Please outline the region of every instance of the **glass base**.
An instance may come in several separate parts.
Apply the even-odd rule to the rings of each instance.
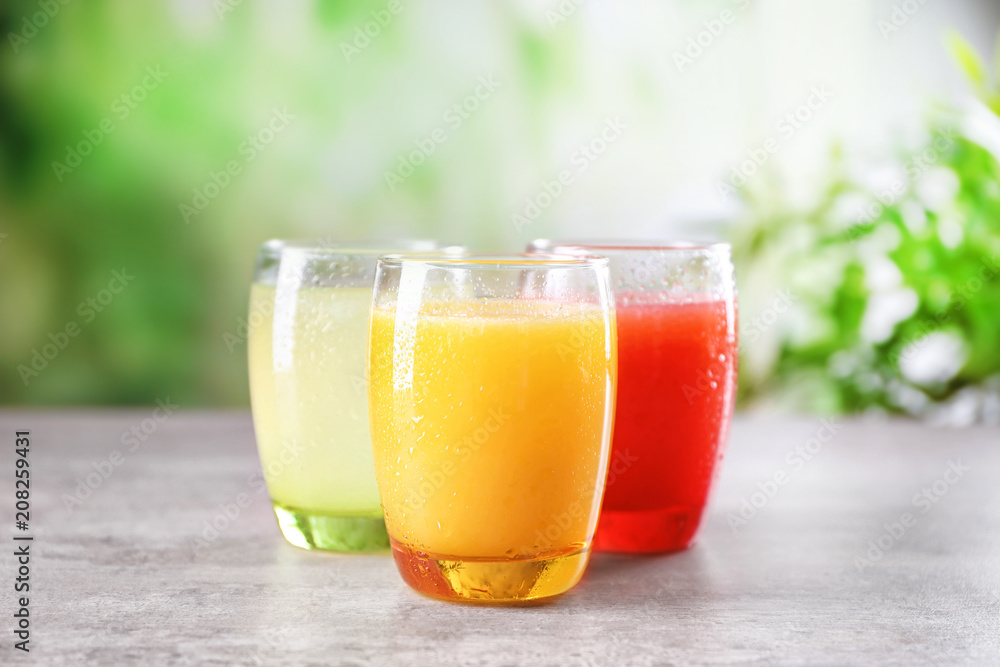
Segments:
[[[504,603],[533,600],[558,595],[568,590],[580,580],[589,559],[589,549],[580,549],[549,557],[522,560],[510,559],[495,560],[463,558],[426,554],[390,539],[394,558],[401,574],[406,583],[422,594],[445,600],[481,603]]]
[[[683,550],[693,546],[701,523],[704,507],[681,506],[654,510],[620,511],[602,510],[593,546],[594,551],[624,553],[660,553]]]
[[[390,546],[383,518],[368,516],[336,516],[294,509],[274,504],[274,509],[281,532],[287,541],[296,546],[306,549],[310,549],[349,552],[384,550]]]

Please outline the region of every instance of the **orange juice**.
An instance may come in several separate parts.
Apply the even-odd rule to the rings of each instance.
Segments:
[[[370,413],[377,480],[393,551],[404,577],[418,590],[443,597],[529,599],[564,591],[576,582],[585,567],[598,516],[606,473],[617,368],[615,323],[596,307],[540,301],[483,301],[425,302],[419,314],[376,307],[372,313],[369,367]]]

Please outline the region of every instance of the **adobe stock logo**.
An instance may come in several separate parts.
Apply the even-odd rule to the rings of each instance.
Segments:
[[[82,333],[82,326],[74,319],[69,319],[61,329],[48,334],[49,341],[40,347],[32,349],[29,365],[22,364],[17,367],[19,375],[25,386],[29,385],[31,380],[39,376],[59,354],[69,346],[72,340]],[[107,287],[98,291],[95,295],[86,299],[78,304],[76,312],[82,319],[84,324],[89,324],[110,305],[117,295],[123,292],[135,276],[128,273],[124,267],[120,270],[112,271]]]
[[[422,165],[437,151],[438,147],[448,141],[450,134],[456,132],[486,101],[490,99],[501,86],[501,82],[493,74],[479,77],[475,90],[460,101],[449,106],[442,114],[442,121],[447,124],[448,128],[437,126],[423,137],[413,140],[415,148],[397,156],[395,168],[383,170],[383,178],[390,192],[394,192]]]
[[[82,139],[74,144],[66,145],[64,162],[52,161],[51,166],[58,181],[62,182],[65,176],[71,173],[83,163],[84,158],[93,153],[96,147],[103,143],[106,137],[115,131],[117,127],[116,123],[126,120],[131,114],[162,82],[170,74],[158,66],[145,68],[145,74],[139,83],[115,98],[109,106],[111,114],[99,121],[96,127],[82,130]]]
[[[20,47],[25,45],[43,28],[57,15],[62,6],[67,4],[72,0],[40,0],[37,4],[39,10],[29,16],[25,16],[22,22],[20,31],[17,33],[9,32],[7,37],[16,55],[19,51]]]
[[[737,13],[730,9],[723,9],[716,17],[702,22],[703,29],[693,35],[689,36],[683,50],[676,50],[671,54],[679,72],[683,73],[686,68],[693,65],[706,51],[712,47],[715,43],[737,19]],[[751,0],[731,0],[737,10],[741,11],[746,9],[750,6]]]
[[[892,11],[887,20],[881,18],[877,23],[878,29],[884,40],[888,40],[891,35],[899,30],[906,25],[915,14],[926,4],[927,0],[905,0],[901,3],[892,5]]]
[[[214,0],[213,7],[217,16],[220,21],[224,18],[226,14],[230,13],[242,4],[244,0]]]
[[[779,290],[777,294],[768,307],[755,317],[750,318],[742,333],[743,340],[747,342],[753,342],[759,339],[761,335],[765,333],[779,320],[781,315],[789,312],[798,301],[798,296],[790,290]]]
[[[627,447],[622,451],[616,451],[609,464],[608,475],[605,486],[607,488],[612,487],[620,476],[630,469],[634,463],[640,458],[632,455]]]
[[[540,187],[536,188],[534,193],[525,198],[523,207],[509,216],[512,224],[519,233],[525,227],[533,224],[575,181],[576,177],[572,169],[561,169],[552,180],[543,181]],[[629,126],[617,116],[613,118],[607,118],[599,131],[589,141],[581,142],[570,158],[570,162],[575,168],[575,174],[582,174],[601,156],[608,150],[609,146],[617,140]]]
[[[353,33],[351,42],[341,41],[340,49],[348,64],[374,41],[388,27],[395,17],[403,11],[404,5],[398,0],[390,0],[384,9],[376,10],[370,12],[371,19],[361,26],[357,26]]]
[[[843,426],[830,417],[819,420],[819,425],[809,439],[787,452],[784,461],[790,469],[780,468],[769,477],[756,483],[757,490],[742,498],[738,512],[729,512],[726,518],[731,530],[735,534],[748,525],[769,502],[780,493],[780,490],[814,458],[821,452],[824,446],[833,440]]]
[[[522,545],[518,551],[522,556],[529,557],[537,555],[540,551],[544,552],[553,549],[565,532],[578,525],[580,521],[585,520],[584,507],[577,502],[573,502],[568,506],[567,510],[550,516],[550,522],[542,529],[535,529],[535,543],[531,545]]]
[[[454,453],[456,457],[460,457],[460,461],[444,460],[438,469],[430,472],[421,482],[418,487],[413,488],[404,502],[412,508],[420,507],[444,487],[448,479],[457,472],[461,464],[467,463],[506,423],[509,418],[502,405],[495,409],[491,407],[488,411],[488,416],[482,424],[454,444]]]
[[[76,477],[77,485],[71,494],[63,493],[61,499],[67,513],[71,515],[75,508],[82,506],[115,472],[119,468],[124,464],[129,454],[136,452],[156,433],[160,426],[172,416],[181,407],[167,399],[157,399],[155,408],[150,416],[134,424],[127,430],[122,432],[120,439],[121,444],[128,447],[126,451],[115,449],[104,459],[91,463],[92,470],[83,477]]]
[[[731,169],[730,176],[727,182],[717,182],[717,190],[722,200],[726,201],[751,179],[769,160],[775,154],[814,118],[835,95],[825,84],[811,86],[803,102],[777,120],[774,125],[776,133],[769,136],[758,145],[747,150],[742,161]]]
[[[875,193],[874,199],[856,210],[855,220],[846,231],[847,240],[855,241],[866,231],[871,229],[873,224],[880,219],[886,209],[897,203],[910,187],[920,179],[922,175],[934,167],[952,148],[958,135],[955,130],[949,127],[937,133],[931,145],[905,162],[903,168],[905,175],[893,180],[889,187]]]
[[[854,564],[858,572],[863,572],[865,568],[873,566],[906,535],[909,529],[917,525],[919,517],[911,512],[903,512],[895,522],[883,522],[881,533],[876,538],[869,540],[866,552],[862,555],[855,555]],[[948,467],[941,476],[912,496],[911,503],[914,508],[920,509],[920,514],[926,514],[949,493],[951,487],[958,483],[971,468],[958,461],[948,460]]]
[[[179,212],[186,225],[196,218],[243,172],[245,166],[250,165],[283,132],[289,127],[296,117],[284,108],[280,109],[274,108],[272,115],[266,124],[257,131],[246,136],[245,140],[237,147],[237,153],[245,159],[241,162],[235,159],[229,160],[220,171],[209,170],[209,179],[192,189],[193,195],[190,202],[180,202]]]
[[[557,6],[546,10],[545,17],[551,29],[555,29],[559,24],[568,20],[586,0],[560,0]]]
[[[253,505],[257,498],[266,496],[268,484],[280,478],[289,470],[294,470],[294,466],[306,449],[314,449],[317,445],[315,441],[309,441],[306,445],[293,441],[287,441],[282,444],[280,451],[273,455],[261,471],[255,471],[248,476],[246,484],[253,492],[241,491],[228,501],[218,505],[218,510],[209,518],[205,519],[200,527],[200,532],[190,540],[190,545],[196,552],[210,545],[238,521],[246,509]]]
[[[246,318],[241,317],[237,319],[236,333],[226,332],[222,333],[222,339],[230,353],[233,353],[238,345],[248,340],[252,332],[265,323],[273,315],[275,304],[267,299],[256,304]]]

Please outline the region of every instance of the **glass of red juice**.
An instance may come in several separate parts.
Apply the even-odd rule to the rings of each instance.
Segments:
[[[531,251],[609,256],[615,292],[619,346],[619,375],[611,457],[603,505],[594,542],[594,550],[627,553],[652,553],[682,550],[694,545],[724,452],[735,397],[737,358],[737,308],[733,266],[729,244],[606,242],[573,243],[538,239],[528,246]]]

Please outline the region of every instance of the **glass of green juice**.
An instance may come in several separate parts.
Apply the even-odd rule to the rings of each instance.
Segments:
[[[289,543],[302,548],[341,551],[367,551],[385,549],[389,546],[376,482],[369,426],[366,376],[370,310],[377,257],[387,253],[426,251],[440,249],[434,241],[395,241],[390,243],[349,245],[271,240],[260,246],[250,297],[248,350],[250,387],[254,426],[264,476],[280,530]]]

